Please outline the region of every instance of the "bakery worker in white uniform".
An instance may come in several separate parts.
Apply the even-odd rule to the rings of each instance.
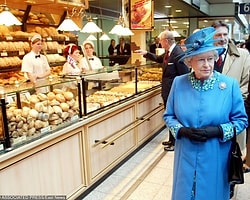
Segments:
[[[80,67],[84,69],[84,71],[88,71],[102,69],[103,67],[103,66],[100,59],[92,53],[94,53],[94,45],[92,41],[89,41],[87,40],[83,42],[82,48],[84,55],[84,56],[80,61]]]
[[[21,71],[25,73],[25,75],[24,73],[26,79],[29,80],[34,83],[38,80],[41,79],[43,79],[50,75],[50,67],[47,59],[46,56],[45,56],[41,54],[40,53],[42,49],[42,40],[41,35],[37,34],[35,34],[31,39],[31,51],[28,53],[23,57]]]

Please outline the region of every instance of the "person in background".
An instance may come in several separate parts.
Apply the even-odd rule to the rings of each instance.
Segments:
[[[126,43],[124,38],[122,36],[119,40],[119,44],[116,45],[115,49],[117,49],[117,55],[131,55],[131,51],[130,44]]]
[[[248,39],[247,41],[246,39],[245,46],[245,47],[248,51],[250,54],[250,39]]]
[[[249,75],[248,90],[248,95],[245,101],[245,108],[248,115],[248,121],[250,125],[250,77]],[[246,163],[246,159],[244,159],[243,162],[243,171],[246,173],[250,172],[250,168]],[[247,41],[246,39],[245,46],[245,47],[248,51],[250,54],[250,39],[248,39]],[[249,129],[250,128],[249,126],[246,130],[246,140],[247,142],[248,141]],[[248,143],[246,142],[247,144],[248,146]]]
[[[217,40],[214,45],[226,48],[226,51],[220,56],[216,62],[215,66],[215,70],[216,70],[224,74],[232,77],[237,79],[240,85],[241,92],[244,100],[246,100],[248,93],[249,72],[250,68],[250,58],[249,54],[246,49],[241,48],[237,48],[229,38],[229,28],[227,24],[223,21],[218,20],[213,22],[212,26],[216,29],[217,33],[214,35],[214,39]],[[246,142],[246,130],[243,130],[243,133],[237,136],[237,140],[240,146],[241,152],[242,152],[243,162],[245,162],[247,153]],[[231,196],[235,195],[234,194],[234,186],[232,186],[231,191]]]
[[[110,44],[108,48],[109,56],[116,56],[117,54],[117,49],[115,47],[115,40],[113,39],[111,39]],[[109,61],[109,65],[112,66],[115,64],[115,60],[112,58],[110,58]]]
[[[50,67],[47,59],[46,56],[45,56],[41,54],[42,46],[42,39],[41,35],[37,34],[36,34],[31,38],[30,43],[31,41],[31,51],[24,56],[22,62],[21,71],[24,72],[24,75],[27,80],[29,80],[34,83],[39,80],[43,79],[50,75]]]
[[[180,44],[180,48],[181,47],[183,51],[186,51],[185,40],[187,39],[183,38],[185,39],[181,39],[178,44],[179,46]]]
[[[67,61],[63,66],[63,74],[72,75],[76,75],[81,73],[82,69],[80,69],[79,64],[80,54],[80,50],[79,50],[77,45],[72,43],[66,46],[64,50],[64,56],[66,57]]]
[[[115,48],[117,51],[117,55],[121,56],[124,55],[130,56],[131,54],[131,48],[130,44],[126,43],[124,38],[122,36],[119,40],[119,44],[117,44]],[[129,59],[129,57],[127,57],[121,58],[123,57],[119,58],[118,63],[121,65],[126,64]]]
[[[113,39],[111,39],[110,44],[108,48],[109,55],[116,55],[116,50],[115,52],[116,49],[115,48],[116,44],[115,46],[115,40]]]
[[[156,54],[156,48],[162,48],[160,41],[160,39],[157,35],[154,39],[154,43],[152,44],[151,44],[149,48],[151,53]]]
[[[92,41],[89,41],[87,40],[83,42],[82,48],[84,55],[84,56],[80,61],[80,67],[84,69],[83,70],[84,72],[94,70],[102,69],[103,67],[101,60],[96,56],[92,53],[94,53],[94,45]]]
[[[191,70],[183,63],[179,63],[178,60],[180,55],[184,53],[180,46],[176,45],[175,39],[172,32],[171,32],[167,30],[162,32],[161,32],[159,36],[161,45],[165,50],[165,54],[161,55],[158,56],[152,53],[148,52],[144,50],[136,50],[135,52],[142,54],[143,56],[144,57],[159,63],[163,63],[162,67],[163,71],[162,76],[162,86],[161,93],[164,105],[165,107],[168,97],[174,78],[180,75],[188,73]],[[171,133],[169,133],[169,141],[165,141],[161,143],[165,146],[163,150],[170,151],[174,151],[175,139]]]
[[[214,70],[214,64],[217,57],[223,53],[226,48],[214,46],[213,36],[216,32],[213,26],[199,30],[188,37],[185,42],[187,49],[179,62],[183,61],[192,68],[192,72],[175,78],[169,95],[166,108],[163,117],[172,134],[176,137],[175,147],[173,184],[172,193],[172,200],[201,200],[205,199],[222,200],[228,200],[230,187],[228,180],[229,153],[231,146],[231,139],[234,134],[234,126],[238,135],[247,127],[247,116],[244,108],[244,104],[239,85],[236,79],[230,77],[222,74]]]

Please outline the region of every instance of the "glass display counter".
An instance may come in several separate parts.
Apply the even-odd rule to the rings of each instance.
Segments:
[[[129,99],[145,93],[156,88],[160,87],[161,83],[162,70],[159,64],[153,63],[146,63],[148,64],[137,66],[126,65],[122,66],[104,67],[104,69],[90,72],[78,75],[74,75],[49,77],[43,80],[39,80],[34,84],[30,82],[20,82],[16,81],[15,84],[0,88],[1,100],[1,111],[0,115],[2,132],[1,130],[0,136],[1,146],[0,150],[3,153],[36,140],[72,124],[78,121],[101,112],[117,105]]]
[[[51,76],[46,79],[37,81],[35,84],[30,82],[20,82],[16,81],[14,85],[10,85],[7,87],[1,87],[1,120],[2,118],[1,128],[5,131],[2,131],[0,136],[1,140],[1,151],[8,151],[30,142],[71,124],[80,118],[81,109],[79,109],[80,101],[79,94],[80,82],[76,80],[57,77],[51,77]]]

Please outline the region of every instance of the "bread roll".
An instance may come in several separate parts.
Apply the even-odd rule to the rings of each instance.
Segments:
[[[55,99],[55,93],[53,92],[49,92],[47,95],[48,100],[50,100],[50,101],[54,99]]]

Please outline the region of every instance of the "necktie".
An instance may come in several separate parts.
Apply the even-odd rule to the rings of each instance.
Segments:
[[[94,60],[94,58],[89,58],[89,60]]]
[[[220,57],[218,58],[217,62],[216,62],[218,67],[221,67],[222,63],[222,56],[218,56]]]
[[[40,53],[39,55],[35,55],[35,58],[40,58]]]
[[[169,53],[169,51],[167,51],[164,57],[163,65],[164,63],[164,65],[168,63]]]

